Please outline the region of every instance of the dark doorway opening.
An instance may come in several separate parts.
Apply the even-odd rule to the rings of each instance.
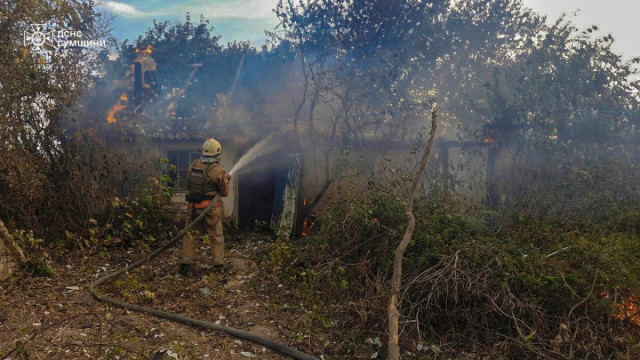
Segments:
[[[268,229],[271,222],[273,207],[276,183],[277,166],[268,166],[264,164],[251,164],[250,170],[245,170],[238,178],[238,204],[239,226],[252,229],[256,228]]]
[[[278,235],[289,236],[295,227],[299,184],[299,154],[286,154],[286,153],[257,159],[238,175],[238,221],[240,226],[245,228],[265,230],[270,229]]]

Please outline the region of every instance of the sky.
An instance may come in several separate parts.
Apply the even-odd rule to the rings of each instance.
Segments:
[[[524,4],[539,13],[548,15],[547,22],[552,22],[565,13],[570,16],[572,22],[580,28],[585,28],[592,25],[597,25],[602,35],[612,34],[615,40],[613,48],[617,53],[622,54],[624,59],[630,59],[634,57],[640,57],[640,43],[637,37],[637,19],[640,12],[640,0],[523,0]],[[572,15],[578,8],[579,12],[574,16]]]
[[[273,29],[278,22],[273,10],[279,0],[118,0],[116,1],[103,1],[99,7],[100,12],[116,16],[113,25],[113,34],[121,41],[125,39],[134,40],[152,24],[152,20],[184,21],[185,13],[190,12],[195,22],[202,13],[214,25],[214,33],[222,35],[221,44],[236,40],[250,40],[253,45],[260,45],[266,38],[264,31]],[[640,0],[522,0],[525,5],[542,14],[547,14],[549,22],[553,22],[563,13],[567,13],[575,24],[581,29],[593,25],[599,25],[601,35],[612,34],[615,40],[614,49],[626,59],[640,56],[640,44],[637,40],[635,23],[636,18],[640,11]]]
[[[278,0],[184,0],[180,1],[170,0],[118,0],[116,1],[103,1],[98,7],[98,11],[115,17],[112,27],[114,36],[121,41],[125,39],[134,40],[152,25],[153,20],[163,21],[168,20],[172,22],[185,20],[185,13],[190,12],[193,21],[197,23],[201,14],[210,21],[214,28],[214,34],[222,36],[221,44],[237,40],[250,40],[253,45],[260,45],[266,39],[265,30],[272,30],[277,24],[277,18],[273,12]]]

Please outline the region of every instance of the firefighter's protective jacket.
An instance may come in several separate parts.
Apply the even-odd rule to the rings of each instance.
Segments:
[[[199,159],[196,159],[191,165],[188,171],[187,180],[187,189],[190,194],[197,194],[201,195],[207,199],[212,199],[218,194],[223,197],[229,196],[229,185],[228,180],[224,167],[218,162],[210,163],[206,163]]]

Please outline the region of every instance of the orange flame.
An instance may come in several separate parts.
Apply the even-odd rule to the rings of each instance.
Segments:
[[[126,105],[122,105],[118,104],[113,107],[110,110],[107,117],[107,121],[110,123],[115,123],[118,121],[117,120],[114,115],[115,115],[115,113],[120,111],[126,108]]]
[[[115,113],[116,113],[125,109],[126,109],[126,102],[128,101],[128,97],[126,93],[122,93],[120,97],[120,103],[113,106],[109,111],[107,118],[108,123],[115,123],[118,121],[115,117]]]
[[[308,220],[309,216],[305,217],[302,224],[302,229],[300,234],[302,238],[308,235],[309,219]],[[307,198],[303,198],[303,206],[307,207],[308,201],[307,203]]]
[[[628,320],[637,326],[640,326],[640,295],[634,295],[630,295],[622,296],[621,301],[618,306],[618,309],[612,315],[612,317],[622,320]],[[610,297],[609,293],[605,291],[601,291],[599,295],[606,299]]]
[[[302,223],[302,228],[300,233],[301,237],[305,237],[309,234],[310,226],[311,228],[316,217],[316,214],[312,212],[312,213],[305,217]],[[306,207],[307,204],[306,199],[304,199],[303,203]]]
[[[308,227],[308,219],[306,216],[302,224],[302,230],[300,234],[303,237],[307,236],[309,234],[307,233]]]
[[[620,312],[613,316],[619,319],[623,320],[628,319],[633,323],[640,326],[640,296],[636,295],[630,295],[627,299],[623,299],[621,303],[619,308]]]
[[[151,45],[147,45],[147,47],[145,48],[137,48],[135,49],[135,53],[143,56],[150,55],[152,54],[153,50]]]

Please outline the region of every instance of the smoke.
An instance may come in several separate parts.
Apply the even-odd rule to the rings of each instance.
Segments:
[[[229,172],[231,174],[235,173],[258,158],[267,155],[274,153],[280,149],[282,144],[276,137],[274,132],[260,141],[245,153],[238,161]]]
[[[567,127],[565,111],[558,113],[556,108],[574,100],[568,96],[559,96],[548,106],[541,102],[531,81],[520,84],[520,65],[511,58],[522,45],[504,34],[518,33],[523,38],[537,34],[538,22],[535,18],[513,25],[511,13],[521,14],[519,9],[492,8],[476,23],[469,4],[480,7],[481,2],[461,2],[449,16],[456,20],[444,24],[454,40],[436,52],[429,51],[432,44],[422,41],[440,27],[424,28],[417,25],[430,15],[414,12],[412,22],[397,25],[401,31],[423,31],[419,37],[410,37],[406,43],[391,44],[382,41],[379,48],[356,36],[353,41],[363,46],[352,55],[342,51],[298,51],[283,41],[282,46],[258,50],[245,43],[235,43],[219,46],[214,34],[205,36],[205,41],[197,36],[166,40],[160,34],[146,37],[138,46],[153,42],[153,55],[157,63],[145,77],[152,85],[143,89],[151,94],[142,101],[119,112],[117,124],[107,122],[108,109],[117,103],[119,94],[132,91],[134,84],[132,76],[124,79],[113,69],[106,78],[118,80],[104,82],[85,98],[82,120],[95,119],[88,125],[104,128],[103,132],[118,140],[121,134],[139,134],[136,139],[188,141],[213,137],[240,150],[247,144],[255,144],[233,167],[229,173],[256,171],[259,166],[277,166],[267,157],[277,152],[290,152],[290,136],[275,135],[295,131],[308,175],[323,188],[335,177],[337,163],[346,157],[358,159],[357,164],[374,174],[378,154],[394,154],[398,166],[412,168],[415,162],[403,163],[405,146],[420,142],[427,129],[425,120],[430,102],[437,100],[441,107],[438,141],[460,144],[482,142],[496,144],[495,134],[507,134],[509,127],[526,127],[532,115],[556,112],[556,127]],[[471,175],[459,175],[464,172],[485,173],[487,145],[469,149],[455,148],[447,159],[449,168],[438,171],[470,181]],[[432,53],[428,58],[409,61],[395,56],[397,47],[403,45],[401,54]],[[564,86],[567,90],[548,90],[555,94],[572,94],[575,88],[588,88],[559,82],[554,88]],[[484,134],[488,124],[504,117],[505,124],[495,123],[507,130]],[[163,32],[176,33],[193,31],[193,26],[179,23]],[[483,199],[485,178],[479,175],[472,189]],[[538,65],[554,58],[532,58],[533,64],[525,75],[534,76]],[[128,53],[124,52],[121,59],[108,67],[122,70]],[[521,97],[502,96],[493,101],[491,96],[517,93],[512,89],[524,89]],[[557,133],[540,133],[548,144],[557,140]],[[588,125],[586,116],[575,113],[573,122]],[[552,127],[544,116],[538,123],[545,132]],[[351,24],[356,28],[366,25],[359,16]],[[514,83],[503,81],[499,75],[508,72]],[[620,107],[622,100],[611,104],[602,103],[610,108]],[[521,120],[509,112],[520,109]],[[511,102],[508,107],[500,104],[503,98]],[[534,99],[521,105],[516,99]],[[351,61],[359,53],[364,61]],[[411,50],[412,44],[421,44],[422,48]],[[484,34],[479,40],[469,34]],[[375,56],[370,56],[369,48],[375,48]],[[397,73],[406,74],[401,77],[388,76]],[[461,57],[460,52],[474,55]],[[514,136],[502,135],[507,141]],[[532,137],[521,137],[524,143]]]

